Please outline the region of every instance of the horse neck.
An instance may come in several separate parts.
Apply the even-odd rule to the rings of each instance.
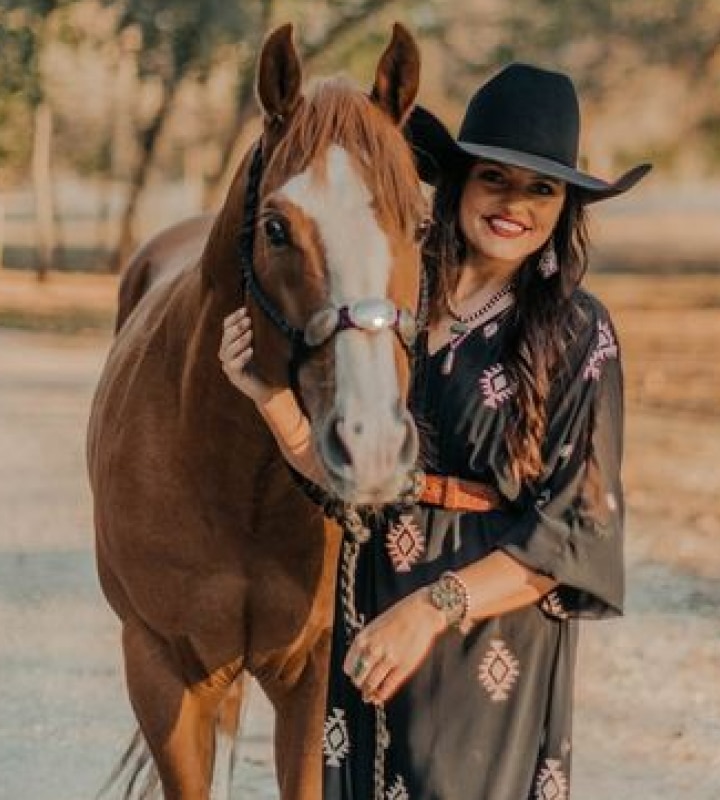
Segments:
[[[262,436],[253,403],[232,385],[222,370],[218,355],[224,317],[232,300],[215,286],[207,286],[199,272],[187,275],[176,291],[166,312],[162,327],[170,363],[167,367],[172,371],[177,370],[171,383],[179,388],[180,421],[181,428],[191,447],[197,451],[197,464],[204,463],[212,473],[216,453],[224,451],[229,438],[252,439],[252,447],[268,454],[277,450],[269,430]]]
[[[226,294],[231,308],[236,308],[243,300],[241,268],[239,254],[239,238],[244,219],[246,188],[248,184],[251,151],[246,153],[235,175],[223,206],[218,214],[209,236],[202,258],[202,271],[204,283],[216,291]]]

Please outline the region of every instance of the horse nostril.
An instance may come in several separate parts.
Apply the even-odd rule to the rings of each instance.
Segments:
[[[345,423],[343,418],[333,414],[326,420],[319,438],[320,451],[327,468],[333,473],[341,475],[352,466],[352,457],[345,441],[344,428]]]

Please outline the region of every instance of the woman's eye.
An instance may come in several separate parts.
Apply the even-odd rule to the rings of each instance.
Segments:
[[[424,242],[432,229],[434,222],[432,218],[428,217],[420,221],[417,226],[415,232],[415,241],[419,243]]]
[[[555,194],[555,189],[553,185],[545,182],[538,182],[532,186],[533,193],[544,196],[551,196]]]
[[[287,246],[290,242],[290,238],[288,228],[286,222],[278,218],[270,218],[264,222],[264,232],[271,246],[276,247],[282,247]]]
[[[493,169],[486,169],[478,172],[476,177],[483,182],[494,184],[500,184],[504,182],[504,176],[501,171]]]

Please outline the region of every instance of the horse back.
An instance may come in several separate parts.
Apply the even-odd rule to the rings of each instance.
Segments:
[[[199,261],[202,254],[215,219],[214,214],[205,214],[186,219],[165,229],[154,236],[139,249],[131,258],[122,274],[118,291],[118,305],[115,326],[116,333],[121,329],[134,309],[151,288],[159,283],[169,280]]]

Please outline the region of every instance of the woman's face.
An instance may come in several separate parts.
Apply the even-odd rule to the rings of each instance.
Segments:
[[[470,169],[460,201],[460,226],[467,248],[467,262],[481,264],[498,263],[506,269],[519,267],[526,257],[539,250],[551,236],[560,215],[565,197],[565,184],[561,181],[541,175],[529,170],[480,159]]]

